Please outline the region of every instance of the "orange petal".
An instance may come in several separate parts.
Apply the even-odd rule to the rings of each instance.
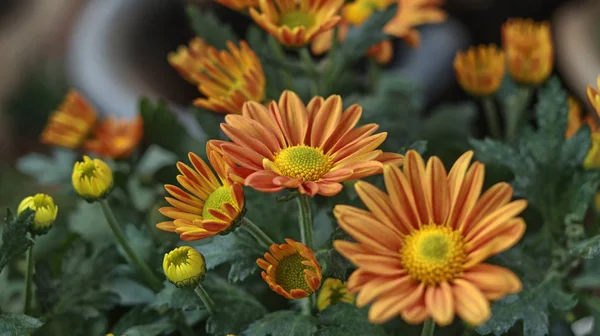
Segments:
[[[469,282],[461,279],[455,279],[452,287],[454,298],[456,312],[464,321],[474,326],[479,326],[488,320],[491,316],[490,304],[481,291]]]
[[[450,285],[446,282],[441,282],[439,286],[426,288],[425,301],[427,310],[438,325],[443,326],[449,325],[454,320],[454,302]]]
[[[483,291],[494,292],[502,291],[505,294],[513,294],[517,293],[523,288],[520,279],[511,271],[505,268],[499,266],[488,264],[479,264],[466,271],[463,275],[462,278],[470,282]]]
[[[367,208],[383,223],[396,233],[397,237],[402,235],[401,231],[402,227],[397,227],[396,225],[399,221],[392,207],[391,201],[388,195],[371,184],[363,181],[358,181],[355,185],[355,189],[358,195]]]
[[[407,289],[402,288],[390,293],[385,297],[376,300],[369,310],[369,321],[378,324],[387,322],[406,308],[410,306],[422,298],[424,290],[424,286],[421,282],[418,286],[415,282],[414,285]]]
[[[432,157],[427,163],[426,172],[429,182],[430,191],[429,193],[431,198],[430,202],[432,209],[433,222],[439,224],[445,223],[450,210],[450,194],[447,181],[447,175],[443,164],[440,159],[436,157]]]
[[[431,197],[428,195],[431,189],[425,174],[425,169],[423,161],[420,155],[414,149],[407,152],[405,164],[403,165],[404,174],[407,178],[413,193],[417,211],[419,215],[420,223],[423,224],[427,224],[431,223],[431,206],[430,201]]]

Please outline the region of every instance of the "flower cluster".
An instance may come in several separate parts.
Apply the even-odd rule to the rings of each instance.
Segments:
[[[48,122],[41,135],[41,142],[49,145],[63,147],[72,149],[81,148],[91,153],[114,159],[123,159],[131,155],[141,140],[143,133],[143,126],[142,119],[138,116],[132,120],[119,120],[112,117],[108,117],[102,120],[97,124],[97,112],[87,99],[75,90],[71,90],[66,96],[59,108],[50,115]]]

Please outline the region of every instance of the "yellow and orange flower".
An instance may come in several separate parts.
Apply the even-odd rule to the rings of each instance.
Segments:
[[[259,59],[246,42],[242,41],[239,49],[234,43],[227,41],[229,52],[225,50],[219,51],[213,47],[208,46],[202,62],[203,71],[193,73],[193,80],[199,83],[198,90],[207,97],[194,100],[194,105],[221,113],[227,113],[240,114],[243,104],[248,101],[262,102],[264,98],[266,85],[265,77],[261,63]]]
[[[60,107],[51,114],[47,123],[41,135],[41,142],[48,145],[58,146],[73,149],[78,147],[84,142],[96,123],[97,113],[92,105],[81,95],[76,90],[71,90],[66,96]]]
[[[182,45],[174,52],[169,53],[167,58],[169,62],[180,74],[184,78],[191,83],[197,85],[200,83],[196,75],[201,74],[205,71],[204,60],[208,55],[208,51],[211,46],[199,37],[195,37],[190,41],[188,46]]]
[[[250,7],[254,7],[258,6],[259,0],[215,0],[216,2],[228,7],[232,9],[237,11],[241,11],[245,10]]]
[[[321,311],[332,305],[335,305],[342,302],[353,304],[355,300],[355,296],[348,291],[346,283],[338,279],[332,278],[327,278],[323,283],[319,292],[317,300],[317,306],[320,312]]]
[[[383,11],[397,1],[395,0],[355,0],[355,1],[345,4],[342,10],[342,16],[345,22],[357,26],[362,24],[372,15],[377,11]]]
[[[468,93],[475,96],[486,96],[494,94],[500,86],[505,72],[505,60],[503,51],[497,49],[496,45],[492,44],[487,46],[481,45],[474,47],[470,47],[466,53],[458,50],[453,64],[457,80],[460,86]]]
[[[338,14],[345,0],[259,0],[259,4],[258,8],[250,8],[249,12],[253,20],[266,31],[283,44],[291,46],[302,46],[311,42],[316,36],[333,28],[340,22],[341,18]]]
[[[207,238],[219,234],[226,234],[232,231],[236,227],[244,213],[244,196],[242,186],[238,183],[233,182],[228,176],[228,172],[232,165],[228,158],[224,156],[219,148],[210,140],[207,144],[207,156],[220,181],[216,177],[209,167],[200,157],[193,153],[189,153],[189,159],[192,164],[193,168],[181,162],[177,162],[177,167],[182,175],[177,175],[177,180],[187,191],[173,185],[165,185],[165,189],[173,197],[166,197],[166,201],[173,207],[164,207],[159,209],[160,213],[174,220],[160,223],[156,225],[158,229],[179,234],[182,240],[189,241]]]
[[[134,120],[120,120],[110,117],[103,119],[94,132],[94,138],[87,141],[82,147],[89,152],[95,153],[101,156],[108,157],[114,159],[120,159],[128,157],[135,149],[139,143],[143,135],[143,122],[141,116],[138,115]]]
[[[598,125],[595,118],[591,115],[583,116],[582,108],[580,104],[573,97],[569,97],[567,101],[569,109],[568,112],[568,120],[567,129],[565,133],[566,139],[571,138],[585,123],[589,126],[592,133],[596,133],[598,130]]]
[[[288,238],[285,238],[286,244],[273,244],[269,249],[270,252],[265,253],[264,258],[257,259],[258,266],[262,269],[261,275],[263,279],[273,291],[283,296],[288,299],[298,299],[306,297],[317,291],[321,283],[322,275],[321,268],[313,252],[308,247],[301,243]]]
[[[600,116],[600,94],[597,89],[595,89],[590,85],[589,84],[586,88],[586,92],[588,99],[590,103],[593,107],[598,115]],[[597,78],[597,86],[600,90],[600,74]]]
[[[518,82],[524,84],[541,84],[548,78],[552,71],[554,59],[550,27],[549,22],[535,22],[530,19],[509,19],[503,24],[502,31],[502,40],[506,55],[509,73]]]
[[[357,179],[381,173],[384,161],[401,166],[404,157],[400,154],[386,153],[376,149],[385,140],[387,133],[372,134],[379,128],[377,124],[368,124],[355,128],[362,113],[362,108],[355,104],[342,112],[342,100],[340,96],[335,95],[328,98],[314,97],[306,107],[295,93],[285,90],[278,102],[271,102],[268,107],[252,102],[245,104],[242,115],[227,115],[225,124],[221,124],[221,128],[233,142],[219,142],[222,149],[228,155],[240,166],[232,169],[232,174],[244,180],[244,184],[262,192],[277,192],[287,188],[298,189],[301,194],[331,196],[338,194],[343,189],[340,182]]]
[[[443,0],[398,0],[398,10],[395,16],[388,22],[384,28],[384,33],[403,39],[409,46],[420,46],[420,35],[416,27],[420,25],[438,23],[443,22],[446,18],[446,13],[438,7],[442,4]]]
[[[408,151],[402,172],[399,168],[389,165],[384,166],[384,179],[388,194],[361,180],[356,183],[356,191],[368,210],[342,205],[334,207],[334,213],[341,228],[358,242],[335,241],[333,246],[359,268],[348,278],[348,287],[351,293],[358,293],[355,304],[360,308],[371,302],[369,320],[374,323],[383,323],[400,314],[407,323],[419,324],[431,317],[439,325],[450,325],[456,314],[469,324],[478,326],[491,317],[490,300],[498,300],[506,295],[519,292],[522,286],[518,277],[508,269],[482,262],[489,257],[512,247],[525,233],[525,221],[517,216],[528,206],[525,200],[511,201],[513,190],[508,183],[498,183],[482,194],[485,166],[479,162],[469,165],[474,152],[468,151],[460,157],[448,174],[439,158],[433,156],[426,164],[416,151]]]

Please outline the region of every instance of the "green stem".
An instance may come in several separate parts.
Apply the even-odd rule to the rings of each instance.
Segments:
[[[424,322],[421,334],[421,336],[432,336],[434,335],[435,325],[434,321],[431,319],[429,319]]]
[[[29,247],[27,259],[27,270],[25,284],[24,314],[29,315],[31,310],[32,290],[32,283],[34,268],[33,245]],[[32,234],[32,240],[34,237]]]
[[[493,97],[482,97],[482,102],[488,127],[490,133],[493,138],[498,139],[501,137],[501,131],[496,108]]]
[[[530,95],[532,90],[528,87],[521,86],[516,94],[512,103],[508,107],[507,111],[505,111],[506,127],[506,134],[505,134],[507,142],[513,142],[516,140],[522,119],[524,113],[528,104]]]
[[[464,330],[462,334],[462,336],[470,336],[472,334],[473,328],[472,326],[468,325],[466,325]]]
[[[276,39],[269,35],[268,43],[275,54],[275,58],[284,64],[286,59],[285,54],[282,47]],[[288,72],[283,69],[279,69],[279,74],[282,78],[284,82],[284,89],[292,90],[295,91],[295,86],[293,80],[291,76]]]
[[[139,257],[127,242],[115,217],[106,199],[99,201],[108,223],[115,237],[128,256],[129,260],[135,264],[142,272],[146,280],[154,291],[156,292],[160,291],[162,287],[162,283],[145,263]]]
[[[215,303],[200,283],[199,283],[194,290],[205,306],[210,315],[214,315],[216,310],[215,309]]]
[[[299,54],[300,52],[300,57],[304,63],[309,74],[310,86],[310,91],[312,96],[318,96],[319,92],[319,80],[320,76],[309,50],[308,47],[300,48]]]
[[[337,53],[337,49],[339,44],[338,38],[339,34],[339,27],[334,28],[332,44],[327,56],[327,69],[324,78],[325,83],[324,84],[324,90],[323,94],[328,96],[331,92],[331,88],[335,82],[335,78],[333,78],[333,74],[335,67]]]
[[[367,70],[368,82],[369,83],[371,88],[375,89],[377,86],[379,82],[379,80],[381,76],[381,66],[374,59],[370,58],[368,58],[368,66]]]
[[[314,240],[313,233],[313,222],[309,200],[309,195],[300,194],[297,198],[299,209],[299,221],[302,243],[312,250],[314,249],[314,245],[313,240]]]
[[[246,217],[241,220],[243,221],[242,226],[245,230],[253,236],[265,249],[269,249],[269,247],[275,243],[270,237],[255,224]]]
[[[312,315],[311,306],[311,302],[310,297],[306,297],[306,298],[301,299],[300,303],[301,305],[301,312],[303,315],[310,316]]]

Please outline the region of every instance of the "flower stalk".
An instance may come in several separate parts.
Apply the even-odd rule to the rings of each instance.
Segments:
[[[501,137],[501,131],[496,108],[492,97],[482,97],[482,102],[488,127],[491,135],[493,138],[498,139]]]
[[[275,244],[275,242],[262,230],[255,224],[246,217],[242,218],[243,223],[242,227],[256,239],[262,247],[268,250],[271,245]]]
[[[531,92],[531,88],[523,86],[521,86],[515,96],[512,104],[509,104],[508,109],[505,113],[506,123],[506,134],[505,134],[507,142],[513,142],[518,135],[519,127],[524,113],[528,104]]]
[[[304,47],[299,50],[300,56],[304,64],[309,75],[310,80],[309,84],[311,96],[319,96],[319,79],[320,78],[318,69],[316,67],[313,59],[308,48],[309,47]]]
[[[25,285],[24,314],[29,314],[31,309],[32,291],[32,284],[34,268],[33,245],[28,248],[27,264],[27,268]],[[32,239],[34,239],[34,235],[32,235]]]
[[[146,280],[152,289],[157,293],[162,287],[162,283],[151,270],[135,252],[126,240],[120,227],[106,199],[104,199],[99,201],[110,228],[118,242],[125,251],[130,261],[136,265],[143,274]]]
[[[312,250],[314,247],[313,226],[313,222],[309,200],[309,197],[306,195],[299,195],[297,198],[299,209],[299,221],[301,236],[302,243]]]
[[[194,290],[205,306],[210,315],[214,315],[216,310],[215,309],[215,303],[199,282],[198,284]]]
[[[421,334],[421,336],[432,336],[434,335],[435,325],[434,321],[432,319],[428,319],[424,322]]]

